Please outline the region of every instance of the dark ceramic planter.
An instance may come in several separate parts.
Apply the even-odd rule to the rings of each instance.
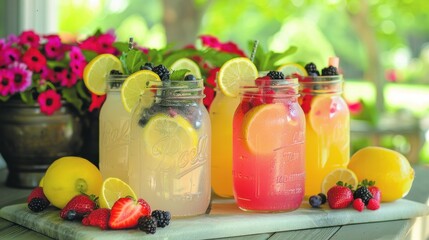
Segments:
[[[30,106],[18,101],[9,101],[5,103],[0,103],[0,152],[7,164],[9,170],[6,184],[11,187],[26,188],[33,188],[38,185],[46,170],[51,163],[60,157],[74,155],[79,155],[82,144],[82,124],[79,116],[72,106],[63,103],[63,107],[52,115],[48,116],[40,112],[40,108],[37,104]]]

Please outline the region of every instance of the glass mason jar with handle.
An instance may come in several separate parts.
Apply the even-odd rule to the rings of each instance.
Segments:
[[[348,107],[341,95],[343,86],[343,79],[342,75],[336,75],[332,76],[316,76],[300,77],[300,104],[305,114],[306,122],[306,173],[305,196],[308,197],[320,193],[323,179],[328,173],[337,168],[346,168],[349,162],[350,154],[350,115]]]
[[[291,211],[299,208],[303,199],[305,175],[304,150],[305,121],[304,114],[298,103],[298,85],[294,79],[267,80],[254,86],[245,86],[241,88],[241,102],[235,113],[233,123],[233,174],[234,196],[239,208],[248,211],[270,212]]]
[[[148,81],[148,87],[142,95],[137,106],[132,112],[131,129],[131,143],[129,151],[129,183],[137,195],[145,199],[153,209],[169,210],[174,217],[204,214],[210,203],[211,190],[210,181],[211,127],[208,113],[202,102],[203,96],[203,79],[177,81],[173,80],[153,81]]]

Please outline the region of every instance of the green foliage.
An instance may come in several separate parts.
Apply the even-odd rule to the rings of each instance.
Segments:
[[[289,56],[297,51],[297,47],[293,46],[289,47],[289,48],[282,52],[275,52],[271,50],[267,51],[264,50],[262,46],[258,44],[257,47],[253,61],[255,65],[259,71],[266,71],[273,70],[277,69],[280,65],[279,62],[284,58]],[[254,47],[254,42],[249,40],[248,44],[248,48],[252,51]]]
[[[181,70],[177,70],[173,71],[171,75],[170,76],[170,80],[183,80],[186,74],[187,73],[191,71],[187,69],[179,69]]]

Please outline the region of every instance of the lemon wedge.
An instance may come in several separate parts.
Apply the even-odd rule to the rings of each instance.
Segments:
[[[111,208],[116,201],[120,198],[127,197],[132,197],[133,199],[137,199],[136,195],[130,186],[119,178],[115,178],[111,177],[104,180],[102,186],[101,191],[99,197],[99,203],[101,208],[107,208],[111,209]]]

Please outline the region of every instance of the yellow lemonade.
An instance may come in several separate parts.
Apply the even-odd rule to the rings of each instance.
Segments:
[[[322,77],[305,77],[300,83],[301,93],[300,102],[306,117],[306,173],[305,196],[308,197],[321,192],[321,185],[325,176],[334,169],[339,168],[346,168],[349,162],[350,156],[350,116],[348,106],[341,96],[342,84],[342,80],[341,76],[324,76]]]
[[[235,111],[240,102],[240,97],[228,97],[219,90],[216,90],[216,95],[210,107],[210,117],[212,128],[212,164],[211,169],[212,177],[211,179],[213,191],[219,196],[233,198],[232,173],[232,131],[233,119]]]

